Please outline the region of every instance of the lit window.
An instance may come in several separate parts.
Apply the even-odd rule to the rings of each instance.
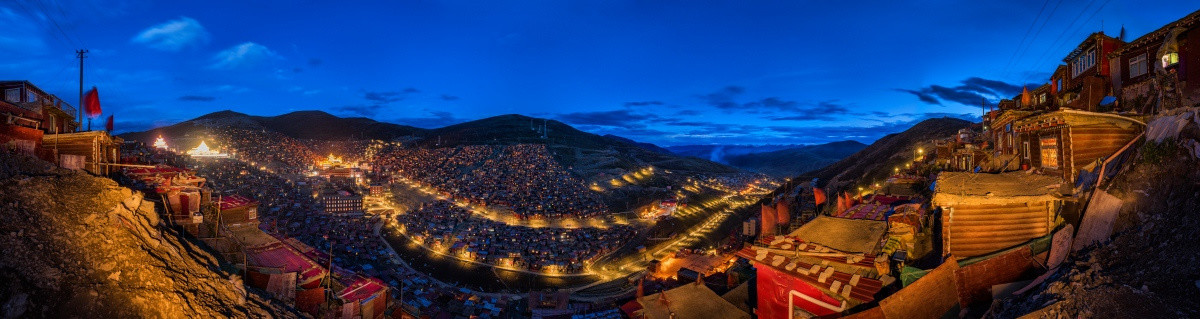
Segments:
[[[1134,77],[1142,75],[1148,73],[1146,54],[1143,53],[1131,58],[1129,62],[1129,77]]]
[[[1059,163],[1058,152],[1057,147],[1058,143],[1058,139],[1054,137],[1048,137],[1046,138],[1041,138],[1040,142],[1041,146],[1041,162],[1043,168],[1059,168]]]
[[[1173,65],[1178,64],[1179,60],[1178,52],[1171,52],[1162,56],[1161,59],[1162,67],[1165,68]]]

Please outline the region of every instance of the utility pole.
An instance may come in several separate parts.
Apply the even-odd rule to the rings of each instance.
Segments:
[[[87,56],[88,50],[84,49],[85,50],[76,50],[77,56],[80,65],[79,68],[79,103],[77,109],[78,118],[82,119],[84,103],[83,99],[84,97],[83,89],[84,85],[83,81],[84,77],[84,60]],[[88,125],[88,129],[90,132],[91,121],[89,117]]]

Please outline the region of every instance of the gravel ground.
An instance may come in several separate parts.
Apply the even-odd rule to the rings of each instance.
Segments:
[[[999,301],[993,307],[993,318],[1011,318],[1025,316],[1043,318],[1179,318],[1200,317],[1200,249],[1196,248],[1200,240],[1200,162],[1178,153],[1158,162],[1143,160],[1115,180],[1109,192],[1125,202],[1115,228],[1115,235],[1110,242],[1078,252],[1046,282],[1022,296]]]
[[[0,257],[0,315],[6,318],[45,317],[63,318],[76,317],[121,318],[160,317],[178,318],[187,317],[222,318],[299,317],[295,310],[263,297],[261,292],[244,290],[241,278],[222,269],[219,260],[175,231],[163,226],[151,202],[143,200],[141,194],[119,186],[110,179],[59,169],[37,159],[0,150]]]

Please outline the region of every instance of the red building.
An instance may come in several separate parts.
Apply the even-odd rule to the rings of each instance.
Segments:
[[[1057,93],[1059,107],[1090,111],[1111,111],[1098,109],[1100,102],[1107,96],[1113,95],[1110,78],[1111,74],[1110,61],[1105,57],[1119,49],[1124,44],[1122,40],[1110,37],[1101,32],[1097,32],[1090,35],[1066,56],[1063,60],[1066,64],[1065,72],[1051,79]]]
[[[1167,104],[1167,108],[1178,106],[1188,106],[1200,104],[1200,71],[1194,70],[1188,73],[1188,66],[1200,66],[1200,34],[1197,30],[1200,25],[1200,11],[1195,11],[1184,17],[1136,39],[1108,55],[1114,70],[1111,84],[1120,95],[1119,103],[1127,108],[1145,114],[1154,113],[1159,93],[1153,82],[1162,82],[1165,94],[1163,103]]]

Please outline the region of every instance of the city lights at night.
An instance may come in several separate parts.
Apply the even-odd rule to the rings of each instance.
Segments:
[[[612,1],[506,2],[462,1],[208,1],[9,0],[0,8],[0,277],[0,313],[6,318],[468,318],[655,319],[726,318],[1200,318],[1200,217],[1200,7],[1188,1],[1075,0],[885,2],[755,1],[717,2]]]

